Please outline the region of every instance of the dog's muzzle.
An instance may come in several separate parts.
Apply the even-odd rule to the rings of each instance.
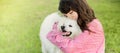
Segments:
[[[65,30],[65,26],[61,26],[62,33],[63,31],[64,33],[67,32],[69,32]],[[66,35],[62,35],[65,36],[69,36],[73,33],[70,31],[69,30],[70,33]]]

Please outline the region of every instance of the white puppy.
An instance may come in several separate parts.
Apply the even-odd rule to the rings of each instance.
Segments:
[[[73,20],[65,17],[61,17],[62,19],[63,20],[59,20],[58,27],[58,29],[62,32],[64,32],[68,34],[66,35],[62,35],[65,36],[73,38],[77,35],[80,34],[81,31],[78,25],[77,24],[76,20]]]
[[[54,23],[57,22],[58,22],[58,26],[57,26],[60,31],[62,32],[66,32],[68,34],[62,36],[72,37],[70,38],[72,38],[76,35],[80,34],[81,32],[80,28],[78,27],[80,26],[78,26],[76,21],[62,16],[57,12],[52,14],[51,14],[46,17],[41,25],[40,32],[40,38],[42,46],[42,53],[62,53],[62,51],[53,44],[46,38],[47,36],[45,35],[47,35],[50,30],[51,32]]]

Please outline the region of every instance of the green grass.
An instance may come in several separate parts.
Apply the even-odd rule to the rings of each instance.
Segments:
[[[40,25],[44,18],[49,14],[53,12],[57,11],[59,0],[0,0],[0,53],[42,53],[41,50],[41,46],[39,37],[39,33]],[[102,23],[104,28],[106,41],[106,53],[120,53],[120,41],[119,43],[120,38],[119,34],[120,28],[120,17],[119,19],[120,11],[120,1],[118,0],[87,0],[90,6],[94,9],[96,16]]]

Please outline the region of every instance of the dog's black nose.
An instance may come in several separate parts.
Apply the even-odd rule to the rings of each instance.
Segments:
[[[61,29],[64,30],[65,28],[65,26],[61,26]]]
[[[62,32],[66,32],[65,27],[66,26],[61,26],[61,28]]]

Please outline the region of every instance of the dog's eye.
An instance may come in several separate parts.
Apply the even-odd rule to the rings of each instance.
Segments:
[[[69,25],[69,27],[72,27],[72,25]]]

